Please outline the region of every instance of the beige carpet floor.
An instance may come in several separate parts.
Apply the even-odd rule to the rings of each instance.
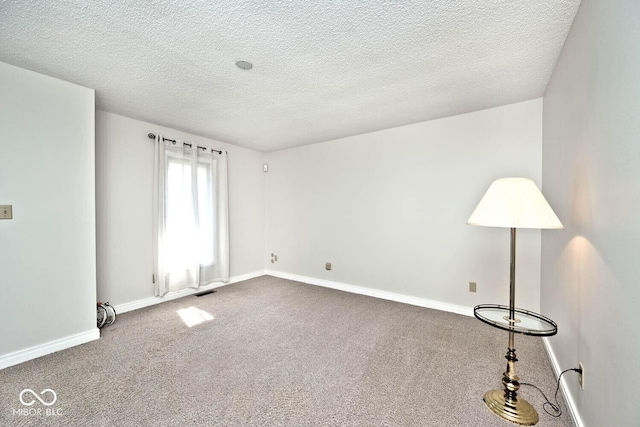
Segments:
[[[501,387],[501,375],[504,370],[507,335],[472,318],[264,276],[218,289],[216,293],[198,298],[191,296],[117,316],[116,323],[102,330],[101,339],[0,371],[0,426],[437,426],[513,426],[491,414],[481,399],[486,390]],[[555,389],[555,379],[540,338],[516,335],[519,380],[534,383],[551,395]],[[542,411],[542,397],[531,387],[522,387],[520,395],[533,404],[540,414],[540,426],[573,426],[566,409],[561,418],[553,418]],[[29,388],[38,393],[46,389],[54,390],[58,399],[50,407],[36,401],[27,412],[19,397],[22,390]],[[179,313],[188,321],[205,320],[189,328]],[[41,396],[46,403],[52,402],[50,391]],[[29,392],[22,397],[27,402],[35,400]]]

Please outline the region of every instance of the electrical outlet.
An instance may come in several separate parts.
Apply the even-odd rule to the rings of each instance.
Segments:
[[[332,264],[330,262],[326,262],[325,264],[325,268],[328,272],[329,271],[332,269]]]
[[[12,205],[1,205],[0,208],[0,219],[12,219]]]
[[[469,282],[469,292],[476,292],[477,287],[477,283],[475,282]]]
[[[581,370],[581,373],[579,373],[579,382],[582,389],[583,391],[585,387],[585,370],[584,365],[580,362],[579,361],[579,366]]]

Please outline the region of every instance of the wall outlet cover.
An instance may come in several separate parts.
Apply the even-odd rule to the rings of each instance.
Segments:
[[[12,219],[12,205],[0,205],[0,219]]]

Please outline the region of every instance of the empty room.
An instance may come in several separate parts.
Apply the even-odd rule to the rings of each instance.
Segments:
[[[0,1],[0,426],[501,426],[522,425],[595,427],[640,425],[634,381],[640,378],[640,313],[640,226],[633,224],[640,208],[640,7],[636,0],[230,1],[160,0],[155,2],[39,1]]]

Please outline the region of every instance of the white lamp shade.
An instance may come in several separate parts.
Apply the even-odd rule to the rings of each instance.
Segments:
[[[564,227],[534,182],[527,178],[502,178],[493,182],[470,217],[467,223],[471,225],[495,227],[518,228],[556,229],[563,229]]]

